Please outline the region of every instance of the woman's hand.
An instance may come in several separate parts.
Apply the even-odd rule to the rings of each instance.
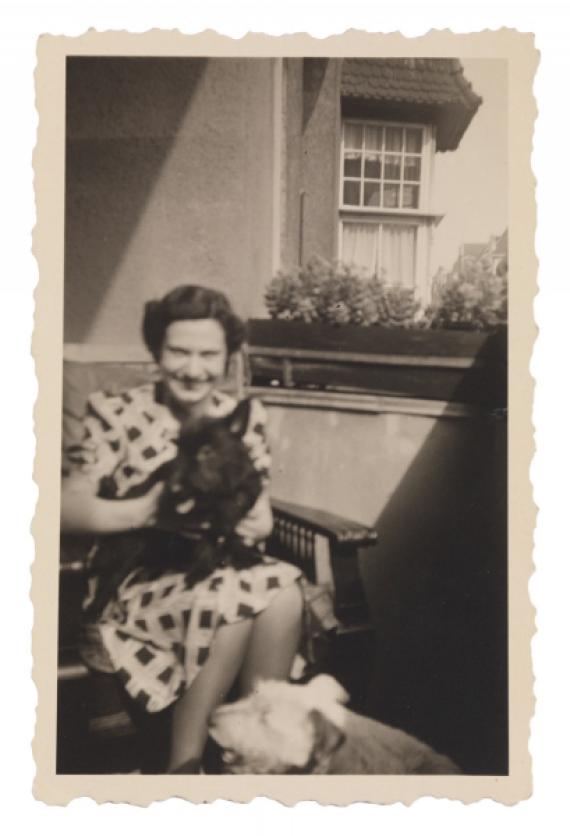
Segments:
[[[260,496],[255,504],[249,512],[238,524],[235,530],[238,535],[247,541],[257,542],[265,539],[271,534],[273,527],[273,517],[269,497],[265,490]]]

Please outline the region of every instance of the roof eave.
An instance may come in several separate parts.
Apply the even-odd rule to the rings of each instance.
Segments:
[[[362,115],[370,118],[385,119],[404,118],[409,121],[432,122],[436,127],[436,151],[443,152],[456,150],[483,100],[477,96],[477,102],[470,107],[457,103],[433,104],[426,105],[425,102],[363,97],[343,96],[342,101],[344,114],[354,116],[361,110]]]

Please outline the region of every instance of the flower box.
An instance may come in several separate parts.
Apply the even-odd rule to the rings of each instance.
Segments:
[[[369,393],[444,401],[452,401],[504,408],[507,401],[507,340],[506,329],[493,333],[467,331],[384,328],[380,326],[336,325],[270,319],[254,319],[249,322],[249,359],[253,385]]]

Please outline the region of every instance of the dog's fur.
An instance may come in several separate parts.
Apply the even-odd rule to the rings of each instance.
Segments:
[[[347,693],[331,676],[319,675],[307,685],[292,685],[285,682],[261,681],[251,695],[233,704],[223,705],[211,717],[210,734],[223,750],[222,758],[227,771],[236,774],[375,774],[379,775],[402,774],[455,774],[460,771],[452,761],[406,733],[352,712],[343,705],[348,699]]]
[[[254,505],[262,490],[262,477],[253,464],[242,438],[249,424],[250,401],[242,400],[232,413],[221,419],[203,418],[183,424],[179,437],[177,456],[154,473],[149,481],[134,491],[139,495],[150,489],[151,485],[164,480],[165,486],[159,502],[158,520],[155,528],[137,532],[107,536],[95,556],[90,570],[97,579],[95,596],[84,611],[86,620],[96,620],[123,580],[136,568],[143,567],[149,572],[159,574],[166,569],[175,568],[185,572],[189,586],[201,580],[221,565],[232,565],[238,568],[246,568],[260,562],[262,554],[253,546],[247,546],[235,533],[236,526]]]

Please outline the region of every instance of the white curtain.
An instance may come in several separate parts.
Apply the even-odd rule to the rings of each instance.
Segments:
[[[357,268],[367,276],[371,276],[377,273],[379,268],[378,247],[379,227],[374,224],[343,223],[342,261]]]
[[[387,284],[393,286],[415,287],[415,266],[416,232],[415,227],[406,225],[384,224],[382,228],[381,265],[384,271],[384,276]]]
[[[414,226],[399,224],[384,224],[380,227],[375,224],[345,222],[343,225],[342,260],[360,270],[367,276],[382,274],[387,284],[391,286],[401,286],[413,288],[415,284],[416,231]]]

